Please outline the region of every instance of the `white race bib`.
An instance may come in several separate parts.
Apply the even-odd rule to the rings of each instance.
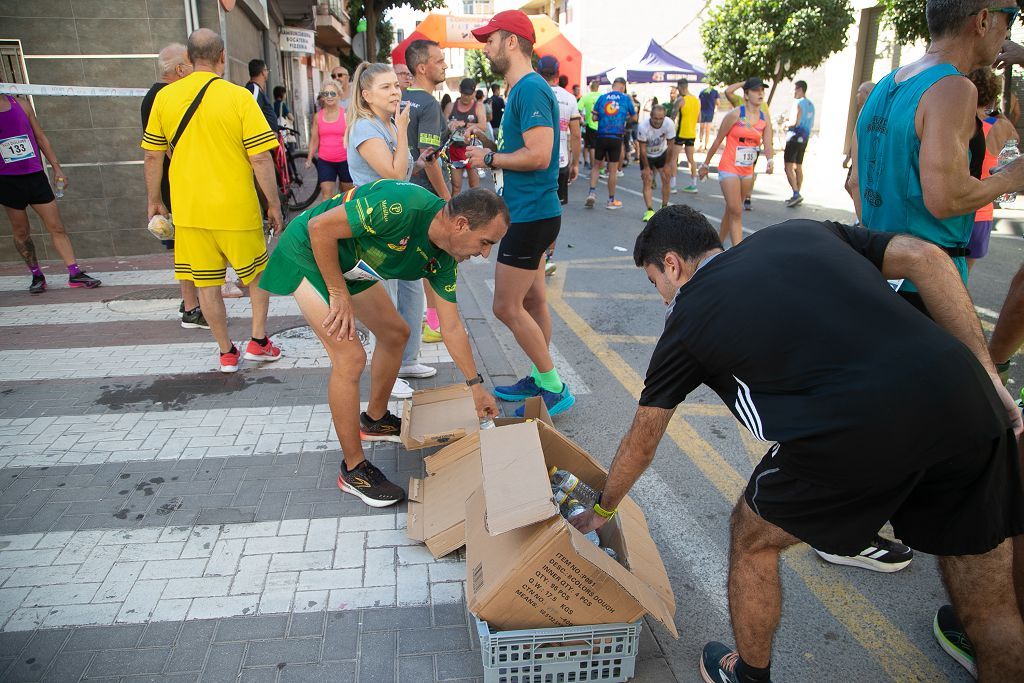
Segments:
[[[758,151],[756,147],[738,147],[736,151],[735,160],[735,165],[738,167],[752,167],[757,159]]]
[[[361,259],[360,259],[352,269],[344,273],[343,276],[347,281],[371,281],[376,282],[383,281],[383,277]]]
[[[5,163],[13,163],[32,159],[36,157],[34,148],[27,134],[2,139],[0,142],[0,155]]]
[[[503,169],[497,169],[493,171],[493,176],[495,192],[499,196],[503,196]]]

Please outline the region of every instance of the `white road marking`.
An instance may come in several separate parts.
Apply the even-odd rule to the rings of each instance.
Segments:
[[[179,298],[169,299],[114,300],[104,302],[90,302],[9,306],[0,308],[0,326],[20,326],[58,324],[78,324],[149,321],[180,321]],[[271,297],[269,316],[300,316],[301,312],[293,297]],[[248,298],[225,299],[228,318],[250,318],[251,308]]]
[[[104,285],[112,286],[135,285],[175,285],[174,274],[169,266],[167,269],[126,271],[89,271],[89,275],[101,280]],[[27,273],[23,276],[0,276],[0,291],[26,291],[31,280],[31,274]],[[66,272],[55,270],[43,273],[47,278],[47,289],[68,289]]]

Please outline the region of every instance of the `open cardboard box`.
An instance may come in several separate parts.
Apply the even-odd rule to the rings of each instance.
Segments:
[[[424,542],[435,558],[439,558],[465,545],[465,501],[482,481],[479,432],[477,428],[477,432],[463,438],[424,459],[426,474],[424,478],[410,478],[408,490],[407,536],[412,539]],[[508,417],[495,419],[496,426],[501,427],[538,419],[550,425],[551,419],[541,398],[534,397],[526,400],[523,418]]]
[[[471,388],[463,384],[454,384],[448,386],[425,390],[415,391],[411,399],[404,399],[400,437],[401,441],[407,450],[414,450],[451,443],[469,435],[480,431],[479,423]]]

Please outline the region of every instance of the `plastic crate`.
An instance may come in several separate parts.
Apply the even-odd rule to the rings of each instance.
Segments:
[[[594,682],[620,683],[628,680],[634,675],[642,622],[601,625],[503,631],[492,631],[487,623],[475,618],[480,641],[485,683],[571,683]]]

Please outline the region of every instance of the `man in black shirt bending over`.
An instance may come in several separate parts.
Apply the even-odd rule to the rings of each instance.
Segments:
[[[1002,385],[989,356],[972,303],[950,259],[938,247],[909,236],[806,220],[794,220],[762,230],[725,253],[715,231],[701,214],[681,204],[660,210],[637,238],[634,257],[671,309],[650,364],[634,421],[619,447],[599,504],[573,522],[582,531],[600,527],[650,463],[677,405],[702,383],[711,387],[754,436],[773,444],[755,470],[732,515],[729,600],[738,655],[720,642],[705,645],[701,673],[708,683],[769,681],[772,639],[779,621],[782,597],[778,571],[779,551],[802,540],[828,553],[852,555],[887,519],[908,546],[938,556],[948,592],[975,647],[981,680],[1024,680],[1024,621],[1014,600],[1011,539],[1024,534],[1024,490],[1016,437],[1023,429],[1020,412]],[[926,318],[892,291],[885,278],[909,278],[917,283],[935,321]]]

